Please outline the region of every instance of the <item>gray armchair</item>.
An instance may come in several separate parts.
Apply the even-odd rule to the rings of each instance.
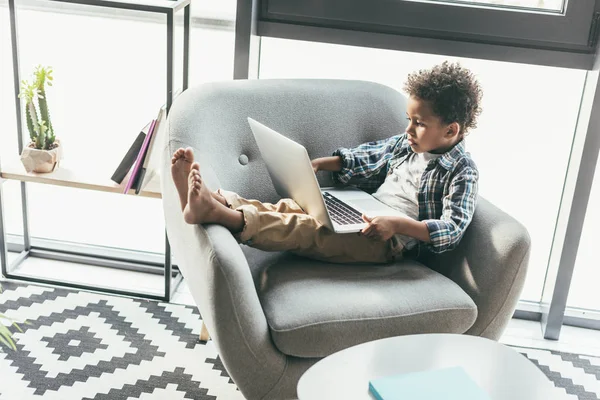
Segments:
[[[167,233],[177,262],[228,372],[246,399],[295,399],[297,381],[306,370],[321,358],[347,347],[375,339],[398,335],[437,332],[467,333],[497,340],[513,314],[525,278],[530,248],[529,235],[522,225],[481,197],[474,219],[458,248],[453,252],[441,255],[426,254],[418,260],[407,259],[392,265],[340,265],[314,261],[284,253],[268,253],[238,244],[228,230],[218,225],[192,226],[184,222],[176,190],[170,176],[170,155],[179,147],[192,147],[206,183],[212,191],[220,187],[238,192],[243,196],[272,202],[278,199],[247,122],[249,116],[302,143],[312,158],[329,155],[335,148],[354,146],[367,141],[391,136],[405,129],[405,96],[390,88],[370,82],[335,80],[253,80],[204,84],[187,90],[174,101],[168,120],[162,172],[162,194]],[[332,185],[330,175],[324,173],[318,177],[321,185]]]

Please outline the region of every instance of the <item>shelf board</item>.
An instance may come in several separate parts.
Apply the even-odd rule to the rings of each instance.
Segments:
[[[123,193],[130,174],[127,175],[121,184],[117,184],[110,179],[113,171],[94,171],[80,167],[78,168],[63,160],[57,168],[53,172],[47,173],[28,173],[25,169],[20,160],[16,160],[1,166],[0,171],[0,178],[8,180],[13,180],[75,188],[117,193]],[[157,173],[147,185],[138,195],[144,197],[161,198],[160,180]],[[130,195],[135,195],[135,190],[131,189],[128,193]]]

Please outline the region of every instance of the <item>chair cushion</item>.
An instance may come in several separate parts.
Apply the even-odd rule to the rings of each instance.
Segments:
[[[345,348],[368,341],[393,336],[420,333],[463,333],[471,327],[477,316],[476,306],[470,297],[453,281],[415,261],[405,260],[389,265],[345,265],[320,262],[298,257],[289,257],[263,270],[258,289],[274,343],[284,354],[300,357],[323,357]]]

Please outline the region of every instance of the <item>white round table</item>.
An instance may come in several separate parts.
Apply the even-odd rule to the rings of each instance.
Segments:
[[[420,334],[388,338],[365,343],[348,348],[333,354],[316,363],[303,374],[298,383],[297,392],[299,400],[334,399],[352,400],[357,399],[374,399],[369,390],[369,380],[376,378],[414,372],[457,366],[463,367],[473,380],[487,392],[492,400],[558,400],[566,398],[564,392],[559,391],[545,375],[530,361],[513,349],[497,342],[476,336],[452,334]]]

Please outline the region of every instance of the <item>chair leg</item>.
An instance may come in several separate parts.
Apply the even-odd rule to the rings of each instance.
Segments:
[[[210,339],[210,336],[207,329],[203,321],[200,336],[200,340],[206,342]]]

